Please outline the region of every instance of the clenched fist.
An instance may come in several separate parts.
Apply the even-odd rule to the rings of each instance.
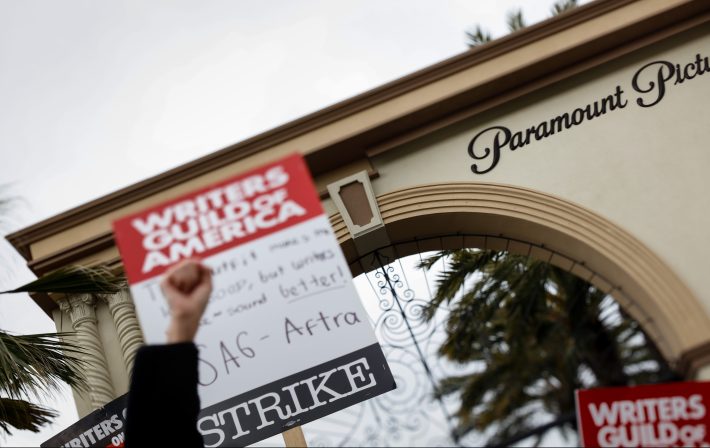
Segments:
[[[208,302],[212,289],[212,281],[210,269],[195,260],[184,260],[169,269],[165,274],[160,284],[161,288],[170,308],[171,320],[166,333],[168,343],[191,342],[194,338],[200,321]]]

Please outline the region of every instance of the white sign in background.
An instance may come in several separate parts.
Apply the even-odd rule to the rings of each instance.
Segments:
[[[321,214],[315,218],[206,258],[202,261],[213,270],[213,292],[195,341],[200,351],[200,397],[203,408],[225,400],[227,390],[230,395],[236,395],[373,344],[377,342],[365,312],[352,282],[350,271],[325,215]],[[165,333],[169,320],[168,308],[159,286],[160,276],[130,286],[147,344],[166,343]]]

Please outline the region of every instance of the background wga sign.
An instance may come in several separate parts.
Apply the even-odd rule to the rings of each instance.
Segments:
[[[584,446],[588,447],[597,446],[603,447],[642,446],[648,447],[667,446],[691,447],[710,446],[708,407],[710,403],[710,382],[682,382],[674,383],[623,388],[606,388],[577,391],[577,408],[580,437]]]

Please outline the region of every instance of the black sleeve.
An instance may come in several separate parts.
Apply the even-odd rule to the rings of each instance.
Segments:
[[[126,433],[126,447],[159,446],[203,447],[203,440],[197,429],[197,418],[200,408],[199,396],[197,391],[198,377],[198,349],[193,343],[181,343],[177,344],[144,346],[138,351],[135,361],[131,384],[128,395]]]

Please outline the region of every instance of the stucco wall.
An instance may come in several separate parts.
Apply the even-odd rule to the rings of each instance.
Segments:
[[[669,80],[665,97],[655,106],[643,108],[636,103],[638,97],[649,103],[655,93],[640,94],[631,87],[634,74],[649,62],[663,60],[684,65],[695,60],[697,54],[710,57],[710,27],[705,26],[548,88],[378,156],[372,161],[381,175],[373,184],[377,195],[422,184],[457,181],[502,183],[530,188],[566,199],[589,209],[612,221],[638,238],[668,264],[710,311],[710,286],[707,281],[707,258],[705,253],[710,247],[710,211],[706,205],[705,193],[710,190],[708,142],[710,138],[707,104],[710,99],[710,72],[677,85]],[[473,174],[470,167],[475,161],[467,153],[469,141],[480,132],[492,126],[505,126],[513,132],[526,129],[614,93],[618,84],[627,105],[593,119],[512,151],[503,147],[498,165],[487,174]],[[642,74],[640,85],[646,89],[657,72],[652,66]],[[492,144],[494,132],[481,137],[476,154],[483,154],[484,147]],[[489,159],[478,161],[481,171],[491,165]]]
[[[372,183],[377,196],[423,184],[461,182],[481,182],[514,185],[550,194],[583,206],[615,223],[633,235],[658,255],[703,303],[710,315],[710,285],[707,281],[705,252],[710,248],[710,211],[706,205],[705,195],[710,189],[710,177],[705,172],[710,163],[707,147],[710,140],[710,123],[706,109],[710,94],[710,72],[678,85],[670,84],[663,100],[653,107],[644,108],[635,103],[638,97],[649,99],[653,94],[641,95],[633,90],[631,82],[636,72],[651,61],[663,60],[684,65],[695,60],[695,55],[710,56],[710,26],[705,26],[640,51],[420,139],[374,157],[372,162],[379,175]],[[486,174],[473,174],[470,167],[475,161],[468,156],[467,148],[472,138],[490,126],[505,126],[515,133],[614,94],[618,85],[626,106],[512,151],[503,147],[498,165]],[[117,396],[127,390],[128,378],[123,365],[115,328],[103,301],[97,308],[100,337],[104,346],[114,390]],[[32,249],[43,255],[66,245],[65,239],[79,240],[105,230],[112,216],[124,214],[127,210],[118,210],[44,242]],[[130,206],[135,209],[195,187],[193,183],[185,184]],[[241,163],[243,168],[261,163],[275,154],[261,153]],[[69,317],[56,310],[55,319],[59,330],[68,330]],[[234,166],[227,166],[210,174],[212,181],[234,173]],[[77,396],[78,411],[83,415],[90,410],[84,398]],[[330,200],[323,202],[329,214],[335,211]],[[643,85],[648,87],[651,71],[645,73]],[[490,147],[492,134],[479,142]],[[484,170],[491,161],[482,159],[481,166]],[[710,374],[706,368],[700,376],[707,378]],[[476,152],[482,155],[483,145]]]

